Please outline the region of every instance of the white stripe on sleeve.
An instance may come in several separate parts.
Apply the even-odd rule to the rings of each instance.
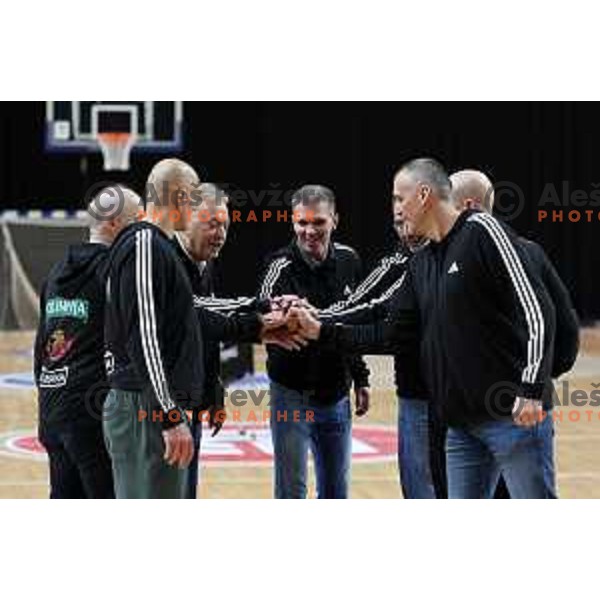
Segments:
[[[221,311],[230,311],[245,307],[250,306],[255,302],[255,298],[242,297],[238,298],[220,298],[205,296],[200,296],[194,295],[194,307],[200,307],[218,312]]]
[[[469,217],[469,221],[473,221],[483,226],[494,242],[504,263],[523,309],[528,327],[527,364],[523,372],[522,378],[524,382],[532,383],[536,381],[543,355],[545,326],[542,311],[537,297],[526,274],[525,270],[513,245],[506,233],[492,216],[482,213],[478,213]]]
[[[339,309],[332,313],[329,309],[319,312],[319,318],[333,318],[346,316],[359,311],[373,308],[385,302],[398,290],[402,287],[406,276],[406,271],[393,285],[380,296],[368,302],[360,304],[352,305],[344,309]]]
[[[260,295],[261,299],[270,298],[275,284],[284,268],[285,268],[292,262],[288,259],[284,257],[273,261],[270,265],[262,286]]]
[[[170,397],[164,371],[157,337],[152,272],[152,245],[151,232],[147,230],[141,230],[136,233],[136,287],[138,303],[140,334],[143,352],[151,383],[157,398],[164,411],[168,411],[176,407]]]
[[[396,252],[395,255],[384,258],[381,262],[367,277],[347,299],[337,302],[319,313],[323,316],[329,317],[343,314],[347,314],[347,310],[352,312],[352,307],[371,291],[383,278],[393,265],[401,265],[407,261],[408,257]],[[366,303],[362,303],[361,308],[365,306]]]

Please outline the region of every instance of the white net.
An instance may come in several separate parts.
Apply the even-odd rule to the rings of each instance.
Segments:
[[[131,150],[135,141],[135,135],[132,133],[103,133],[97,135],[97,140],[102,152],[104,163],[104,170],[109,171],[128,171],[130,164],[129,160]]]
[[[53,264],[62,258],[68,245],[85,240],[87,235],[85,211],[69,215],[63,211],[58,211],[45,215],[40,212],[31,211],[25,215],[14,212],[0,213],[0,330],[33,329],[37,326],[39,307],[39,293],[43,282]]]

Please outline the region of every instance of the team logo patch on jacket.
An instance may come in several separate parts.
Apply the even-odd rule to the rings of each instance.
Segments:
[[[50,334],[47,344],[46,342],[46,355],[49,360],[55,362],[65,357],[73,345],[74,340],[66,334],[63,329],[57,329]]]
[[[54,297],[47,300],[45,310],[47,319],[68,317],[78,319],[87,322],[89,315],[89,301],[77,298],[73,299],[67,299],[59,297]]]

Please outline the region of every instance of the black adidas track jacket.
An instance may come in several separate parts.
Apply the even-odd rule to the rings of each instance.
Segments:
[[[327,258],[317,266],[309,265],[294,240],[287,246],[273,253],[268,260],[259,287],[259,299],[265,299],[286,294],[293,294],[306,298],[315,308],[324,308],[350,295],[361,278],[359,257],[352,248],[338,243],[331,244]],[[332,404],[347,394],[353,379],[355,388],[369,387],[369,370],[362,357],[356,352],[345,353],[335,349],[313,345],[296,352],[288,351],[276,346],[268,345],[267,371],[272,380],[288,388],[310,394],[315,402],[323,405]]]
[[[577,335],[573,333],[576,322],[572,309],[556,308],[547,287],[548,271],[540,266],[539,253],[488,214],[466,210],[443,241],[429,244],[413,257],[394,297],[393,310],[387,319],[366,325],[323,324],[321,342],[354,352],[383,354],[409,348],[414,343],[416,329],[420,332],[421,367],[430,395],[437,404],[442,417],[452,425],[466,424],[490,419],[509,418],[515,395],[544,400],[546,407],[550,406],[551,378],[558,368],[566,368],[576,355]],[[560,322],[566,332],[564,339],[571,349],[561,349],[563,365],[554,365],[557,310],[561,311]]]
[[[318,312],[319,318],[324,322],[350,324],[370,323],[387,317],[393,309],[393,303],[403,283],[403,278],[413,252],[403,247],[381,259],[376,266],[348,298]],[[403,398],[426,399],[428,394],[420,373],[418,329],[415,325],[414,343],[397,349],[394,354],[394,375],[397,394]]]
[[[107,349],[108,378],[112,388],[137,391],[147,395],[154,401],[157,411],[162,411],[162,426],[166,428],[177,425],[177,420],[168,414],[172,411],[196,407],[201,403],[204,388],[203,347],[200,326],[193,307],[193,294],[187,275],[168,237],[156,226],[146,222],[131,224],[121,232],[113,244],[109,261],[105,323],[105,342]]]
[[[395,302],[399,301],[404,274],[412,254],[409,250],[402,249],[383,258],[349,298],[319,312],[319,317],[323,322],[349,324],[369,323],[387,317],[393,313]],[[556,331],[553,356],[552,377],[558,377],[567,372],[573,367],[579,350],[579,321],[568,291],[542,247],[533,241],[518,237],[515,242],[529,253],[533,266],[543,282],[555,308],[556,318]],[[395,381],[398,394],[403,397],[425,399],[427,392],[420,375],[419,352],[419,339],[416,338],[414,347],[403,352],[397,351],[394,355]]]
[[[224,406],[224,390],[221,378],[220,342],[259,343],[262,324],[260,314],[269,310],[269,302],[260,302],[254,298],[215,298],[212,272],[213,264],[210,262],[202,266],[198,265],[188,253],[179,237],[175,235],[171,242],[188,276],[192,288],[195,312],[199,320],[202,332],[205,376],[203,399],[199,409],[203,410],[213,406]]]

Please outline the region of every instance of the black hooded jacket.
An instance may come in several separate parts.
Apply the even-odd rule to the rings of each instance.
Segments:
[[[104,315],[106,272],[109,250],[104,244],[84,243],[68,247],[65,257],[52,268],[42,288],[40,299],[40,319],[34,349],[34,374],[39,393],[40,424],[48,425],[81,420],[100,423],[101,408],[108,389],[104,366]]]

